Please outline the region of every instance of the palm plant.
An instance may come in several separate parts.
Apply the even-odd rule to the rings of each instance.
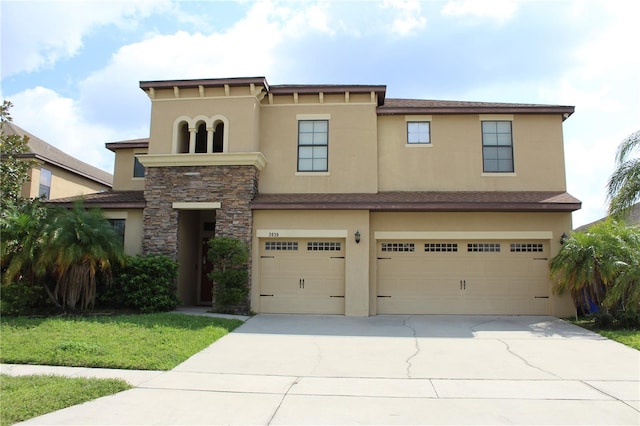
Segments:
[[[85,210],[80,204],[76,204],[73,209],[59,209],[45,228],[44,237],[47,242],[47,247],[42,254],[42,264],[50,266],[50,271],[55,279],[55,287],[52,293],[53,298],[64,308],[75,309],[78,302],[83,310],[95,304],[96,287],[96,274],[102,274],[108,282],[111,277],[111,270],[112,262],[124,262],[123,250],[119,239],[114,230],[99,210]]]
[[[554,290],[558,293],[569,291],[578,310],[587,311],[591,302],[612,310],[620,308],[636,311],[640,300],[640,268],[640,229],[627,226],[614,220],[610,220],[593,225],[587,232],[576,232],[571,234],[558,254],[550,262],[551,279],[555,282]]]
[[[41,262],[42,258],[41,254],[46,245],[44,240],[43,231],[47,221],[48,210],[41,205],[40,200],[25,200],[21,203],[9,205],[3,210],[0,219],[0,230],[2,237],[0,244],[1,262],[3,277],[3,284],[21,281],[33,285],[37,276],[43,276],[46,272],[46,266]]]
[[[616,168],[608,182],[608,196],[610,200],[609,210],[612,215],[619,216],[627,212],[640,198],[640,158],[632,158],[633,153],[640,152],[640,130],[633,133],[623,140],[619,146],[616,155]]]

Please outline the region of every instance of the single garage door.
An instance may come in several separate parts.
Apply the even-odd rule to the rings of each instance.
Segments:
[[[499,314],[545,315],[549,313],[548,258],[548,241],[440,241],[409,240],[405,241],[377,241],[377,313],[382,314]]]
[[[344,240],[333,239],[260,239],[260,313],[344,314],[345,272]]]

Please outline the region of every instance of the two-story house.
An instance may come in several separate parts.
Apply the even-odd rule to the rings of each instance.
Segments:
[[[572,229],[571,212],[580,208],[580,202],[566,192],[562,123],[575,109],[565,106],[398,99],[387,99],[385,85],[269,85],[264,77],[140,82],[151,101],[150,139],[107,143],[107,147],[116,153],[114,192],[87,197],[87,203],[105,208],[112,218],[118,215],[125,221],[129,253],[165,253],[179,262],[178,293],[184,304],[211,304],[211,284],[208,280],[204,241],[215,236],[234,236],[251,244],[250,309],[259,313],[305,313],[362,316],[381,314],[546,314],[565,316],[575,312],[570,296],[554,294],[548,276],[548,261],[559,251],[562,235]]]
[[[81,161],[44,141],[40,138],[26,131],[12,122],[4,122],[4,132],[9,135],[26,136],[28,140],[27,145],[30,152],[23,154],[19,154],[17,158],[34,162],[29,171],[29,178],[23,185],[21,193],[22,198],[41,198],[48,200],[88,194],[111,190],[113,181],[113,175]]]

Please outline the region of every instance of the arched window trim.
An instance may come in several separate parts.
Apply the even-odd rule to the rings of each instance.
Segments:
[[[172,149],[172,153],[180,153],[178,144],[180,137],[180,130],[183,123],[186,123],[188,128],[192,127],[190,123],[191,118],[186,116],[180,116],[174,121],[173,130]]]
[[[172,152],[175,154],[181,153],[178,150],[178,143],[180,136],[180,128],[183,123],[187,124],[190,134],[189,146],[188,153],[195,153],[195,133],[201,123],[205,124],[207,132],[207,153],[213,153],[213,134],[218,123],[223,122],[223,152],[228,152],[229,128],[228,119],[222,115],[216,115],[209,117],[203,115],[199,115],[193,118],[186,116],[180,116],[174,121],[173,130]]]

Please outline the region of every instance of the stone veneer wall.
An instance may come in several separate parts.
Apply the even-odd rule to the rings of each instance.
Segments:
[[[184,166],[180,167],[148,167],[145,171],[145,189],[144,193],[146,204],[144,211],[143,254],[165,254],[177,261],[178,257],[178,219],[179,211],[172,207],[172,202],[220,202],[221,206],[216,212],[216,220],[215,235],[236,238],[246,242],[251,249],[253,217],[249,204],[257,193],[259,170],[253,166]],[[200,244],[197,240],[193,244]]]

